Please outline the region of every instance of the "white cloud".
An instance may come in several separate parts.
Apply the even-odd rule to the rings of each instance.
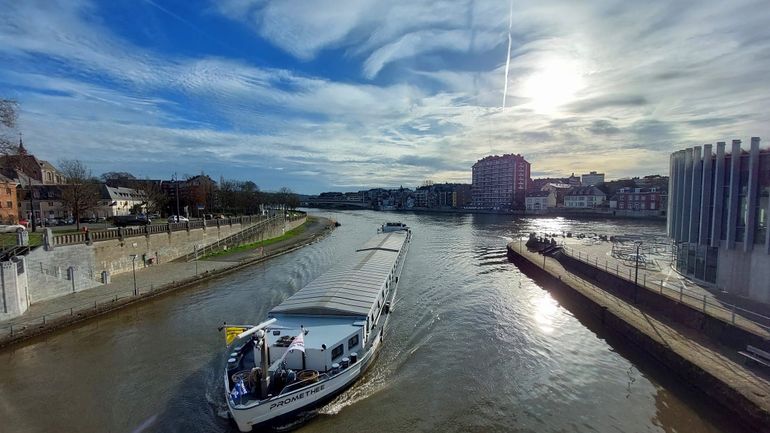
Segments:
[[[321,2],[257,2],[241,0],[221,3],[219,10],[227,16],[247,20],[261,36],[301,59],[313,59],[326,49],[340,48],[344,59],[358,66],[366,81],[331,79],[311,68],[300,70],[222,56],[165,54],[134,44],[94,16],[98,9],[86,2],[16,2],[0,13],[0,56],[11,60],[0,73],[0,81],[15,91],[23,106],[21,124],[30,147],[46,159],[83,158],[98,171],[126,169],[143,176],[167,177],[170,170],[254,177],[260,184],[301,182],[312,176],[310,188],[413,185],[428,177],[437,181],[469,181],[471,163],[489,153],[523,153],[533,164],[533,171],[552,174],[600,170],[612,177],[665,172],[669,152],[686,146],[755,135],[770,137],[770,92],[765,77],[770,61],[770,11],[756,2],[670,4],[605,1],[585,5],[568,2],[516,2],[514,13],[514,56],[511,61],[509,107],[501,109],[505,59],[492,49],[507,38],[507,5],[489,2],[358,2],[343,6]],[[387,65],[396,65],[400,74],[378,82]],[[440,60],[427,66],[417,61],[428,55]],[[544,111],[537,99],[549,101]],[[580,85],[564,85],[574,77]]]

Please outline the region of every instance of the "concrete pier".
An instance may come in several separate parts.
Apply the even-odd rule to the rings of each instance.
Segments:
[[[680,377],[712,399],[716,403],[735,414],[736,421],[757,432],[770,432],[770,382],[755,372],[742,365],[735,350],[713,340],[705,334],[683,324],[660,316],[638,304],[634,304],[602,288],[596,282],[585,279],[567,269],[557,260],[530,250],[516,240],[508,244],[507,248],[509,260],[530,276],[543,282],[549,289],[560,292],[588,313],[598,317],[609,332],[620,335],[667,367],[678,373]]]

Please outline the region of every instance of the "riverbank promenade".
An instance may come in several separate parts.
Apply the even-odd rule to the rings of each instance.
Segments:
[[[109,311],[130,303],[178,288],[184,287],[213,276],[222,274],[249,264],[257,263],[290,251],[310,243],[320,238],[333,227],[333,222],[325,218],[317,217],[309,219],[302,233],[262,247],[220,255],[211,258],[189,261],[174,261],[136,269],[136,281],[132,272],[127,272],[114,276],[110,283],[77,292],[64,296],[32,304],[23,315],[0,323],[0,347],[15,341],[53,329]]]
[[[706,334],[651,309],[643,303],[634,304],[600,287],[597,282],[589,280],[565,268],[559,260],[528,249],[525,243],[517,240],[508,244],[509,258],[529,276],[549,281],[545,286],[565,294],[572,303],[572,307],[592,315],[598,315],[606,330],[623,337],[639,349],[644,351],[674,371],[693,386],[741,417],[740,423],[754,427],[755,431],[770,432],[770,382],[765,374],[744,365],[737,351],[715,341]],[[767,336],[767,331],[754,330]]]

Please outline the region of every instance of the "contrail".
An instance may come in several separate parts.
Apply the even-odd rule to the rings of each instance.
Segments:
[[[511,32],[512,30],[512,6],[513,2],[511,0],[509,10],[509,18],[508,41],[508,47],[506,59],[505,74],[504,91],[502,104],[502,108],[505,108],[508,88],[508,82],[510,59],[512,40]]]

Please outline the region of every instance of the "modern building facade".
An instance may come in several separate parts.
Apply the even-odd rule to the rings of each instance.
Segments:
[[[770,302],[770,231],[768,227],[768,213],[770,209],[770,149],[760,150],[760,137],[752,137],[749,151],[741,149],[741,140],[733,140],[729,149],[724,142],[718,142],[715,149],[709,144],[679,151],[671,154],[670,167],[667,231],[675,244],[674,252],[675,266],[679,272],[697,280],[711,283],[730,293],[762,302]]]
[[[488,156],[476,162],[472,168],[472,194],[473,206],[480,209],[504,209],[525,208],[525,196],[530,176],[530,164],[519,154],[506,154],[501,156]]]
[[[605,177],[605,173],[598,173],[595,171],[591,171],[590,173],[581,175],[581,184],[584,186],[594,186],[604,182]]]

